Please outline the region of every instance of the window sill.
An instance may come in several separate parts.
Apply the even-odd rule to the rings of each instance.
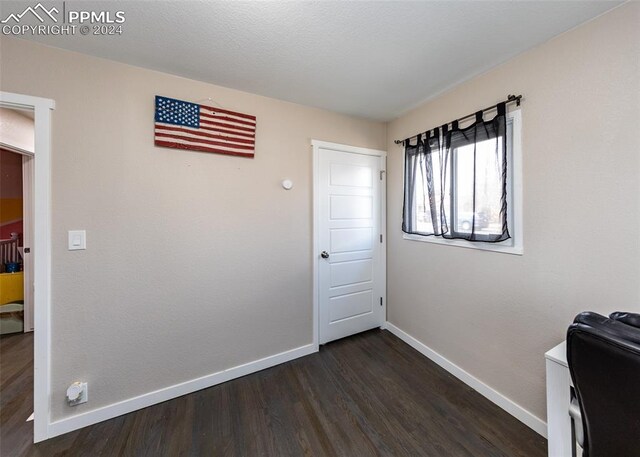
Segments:
[[[523,255],[523,245],[505,245],[498,243],[468,242],[470,241],[455,239],[451,240],[432,236],[427,236],[415,235],[403,233],[403,239],[408,240],[436,244],[460,247],[463,248],[495,252],[499,253],[515,255]],[[512,240],[508,240],[507,243]]]

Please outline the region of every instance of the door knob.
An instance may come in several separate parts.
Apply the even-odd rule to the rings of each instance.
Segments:
[[[326,251],[322,251],[321,253],[321,257],[325,259],[329,258],[329,253]]]

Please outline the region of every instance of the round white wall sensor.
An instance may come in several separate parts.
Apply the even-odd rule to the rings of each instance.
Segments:
[[[68,401],[73,401],[77,400],[80,396],[82,392],[82,384],[79,382],[74,382],[67,390],[67,397]]]
[[[293,186],[292,180],[286,179],[284,180],[283,180],[281,184],[284,189],[286,190],[290,190]]]

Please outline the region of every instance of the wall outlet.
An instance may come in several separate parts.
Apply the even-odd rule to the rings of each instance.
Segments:
[[[66,398],[69,406],[75,406],[84,403],[88,402],[88,386],[86,382],[75,382],[71,384],[67,390],[67,394]]]

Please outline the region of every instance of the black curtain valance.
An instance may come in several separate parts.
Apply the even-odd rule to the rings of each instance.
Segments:
[[[477,121],[479,114],[481,117],[483,112],[495,109],[502,103],[507,104],[515,102],[517,106],[520,106],[521,100],[524,97],[521,95],[511,95],[511,94],[507,96],[507,99],[502,102],[492,105],[481,110],[475,113],[470,114],[448,123],[443,126],[444,128],[451,124],[453,128],[457,128],[459,123],[463,121],[471,118],[475,116]],[[421,135],[430,133],[427,130],[426,132],[412,136],[403,140],[394,140],[395,144],[401,144],[406,145],[406,143],[416,138]]]

